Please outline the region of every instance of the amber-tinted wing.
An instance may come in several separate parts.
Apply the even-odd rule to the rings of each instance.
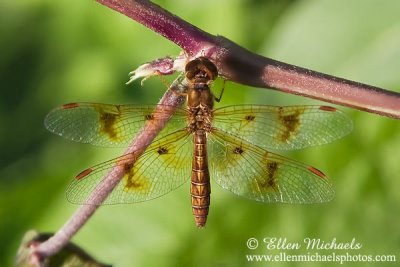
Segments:
[[[241,196],[254,200],[268,203],[272,202],[295,203],[316,203],[330,201],[334,196],[334,192],[333,185],[323,173],[316,169],[269,152],[242,139],[237,138],[226,133],[215,129],[210,135],[208,148],[209,152],[209,162],[211,175],[221,187]]]
[[[340,138],[352,131],[352,121],[343,113],[333,107],[323,106],[291,106],[283,107],[256,105],[238,105],[219,108],[214,111],[214,117],[213,126],[219,129],[244,139],[252,143],[265,148],[283,150],[304,148],[305,147],[324,144]]]
[[[131,153],[100,164],[88,169],[77,175],[67,190],[67,198],[70,202],[80,204],[92,204],[97,205],[101,204],[95,199],[87,199],[94,192],[99,192],[104,191],[99,187],[103,178],[108,174],[108,181],[115,180],[123,173],[123,178],[111,193],[103,204],[130,203],[145,201],[156,198],[165,194],[180,186],[190,178],[193,149],[193,143],[191,134],[184,129],[168,135],[154,141],[133,165],[132,160],[137,156]]]
[[[59,107],[51,111],[47,116],[45,120],[45,125],[48,130],[67,139],[79,142],[109,147],[122,147],[129,143],[137,132],[147,123],[155,123],[159,120],[164,120],[170,117],[165,111],[172,108],[169,106],[158,106],[162,108],[155,112],[156,105],[115,105],[92,103],[71,103]],[[179,108],[173,116],[163,131],[163,135],[173,132],[186,126],[185,111]]]

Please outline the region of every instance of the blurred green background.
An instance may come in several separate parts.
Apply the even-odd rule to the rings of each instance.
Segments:
[[[65,201],[64,192],[71,178],[85,168],[118,155],[122,150],[105,149],[69,142],[44,130],[43,119],[48,111],[60,104],[79,101],[114,103],[156,103],[166,89],[158,78],[150,79],[141,88],[140,81],[126,87],[127,73],[141,64],[156,58],[180,53],[178,47],[135,22],[91,0],[21,0],[17,1],[3,0],[0,4],[0,75],[1,79],[0,116],[0,266],[11,266],[23,232],[33,228],[43,232],[56,232],[78,207]],[[353,254],[395,254],[400,261],[400,121],[341,107],[353,120],[356,128],[350,135],[335,143],[284,154],[323,170],[333,179],[337,190],[336,198],[331,203],[311,205],[267,205],[240,198],[213,184],[210,214],[206,229],[196,229],[190,207],[189,184],[159,199],[139,204],[102,207],[73,240],[98,259],[116,266],[265,266],[270,264],[246,262],[246,254],[279,253],[283,250],[269,251],[262,244],[256,251],[246,248],[248,238],[281,237],[293,242],[301,242],[305,237],[320,238],[325,241],[351,242],[354,237],[363,247],[356,251],[335,251]],[[220,34],[257,53],[285,62],[400,92],[400,0],[374,0],[256,1],[233,0],[214,1],[160,0],[154,2],[212,34]],[[282,105],[299,104],[318,104],[322,102],[268,90],[252,88],[230,83],[226,88],[222,104],[256,103]],[[282,263],[274,266],[338,266],[338,263]],[[395,266],[395,263],[383,263],[378,266]],[[367,266],[361,262],[352,266]]]

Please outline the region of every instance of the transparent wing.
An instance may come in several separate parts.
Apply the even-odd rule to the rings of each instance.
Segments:
[[[145,201],[156,198],[165,194],[180,186],[190,178],[193,149],[193,142],[190,134],[185,130],[181,130],[173,133],[154,141],[133,165],[133,160],[137,157],[134,153],[122,156],[95,166],[79,173],[67,189],[67,198],[70,202],[80,204],[92,204],[96,205],[105,204],[130,203]],[[108,174],[110,181],[120,178],[122,173],[122,179],[108,197],[104,203],[100,203],[95,198],[87,199],[95,189],[98,192],[104,192],[99,187],[103,178]]]
[[[165,112],[173,107],[158,105],[161,109],[154,111],[157,105],[115,105],[92,103],[71,103],[59,107],[51,111],[45,118],[45,127],[52,132],[67,139],[79,142],[109,147],[122,147],[128,144],[139,130],[147,123],[155,123],[159,120],[164,120],[172,117]],[[160,136],[173,132],[186,126],[186,121],[185,117],[186,113],[184,109],[178,109],[165,128]]]
[[[333,107],[323,106],[293,106],[281,107],[257,105],[238,105],[219,108],[214,111],[214,115],[213,126],[221,130],[244,139],[252,143],[265,148],[282,150],[295,149],[324,144],[340,138],[352,131],[352,121],[343,113]]]
[[[214,130],[210,135],[208,148],[209,154],[209,162],[211,175],[221,187],[241,196],[254,200],[268,203],[272,202],[295,203],[316,203],[330,201],[334,196],[334,192],[333,185],[323,173],[316,169],[269,152],[244,140],[240,139],[218,130]]]

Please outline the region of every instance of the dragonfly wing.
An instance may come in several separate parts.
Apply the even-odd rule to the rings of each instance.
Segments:
[[[80,204],[91,204],[96,205],[105,204],[132,203],[150,200],[166,194],[181,185],[190,178],[193,147],[193,142],[190,134],[185,130],[180,130],[154,141],[140,157],[134,153],[125,155],[100,164],[86,170],[77,175],[67,190],[67,198],[70,202]],[[109,182],[117,180],[122,176],[118,184],[107,198],[105,202],[101,203],[95,198],[89,198],[95,191],[104,193],[100,186],[104,184],[103,178],[107,176]]]
[[[268,149],[276,149],[280,150],[299,149],[306,147],[325,144],[340,138],[351,132],[352,128],[352,121],[342,112],[332,107],[326,106],[291,106],[283,107],[260,105],[238,105],[219,108],[214,111],[214,119],[213,123],[214,127],[244,139],[252,143]]]
[[[157,105],[161,107],[155,111],[156,105],[116,105],[93,103],[71,103],[59,107],[53,110],[46,116],[45,123],[45,127],[50,131],[67,139],[79,142],[109,147],[122,147],[127,145],[138,131],[147,123],[157,123],[157,121],[169,119],[171,117],[166,111],[173,107]],[[185,111],[179,109],[164,129],[162,133],[173,132],[186,126]]]
[[[270,203],[272,202],[295,203],[316,203],[330,201],[334,196],[334,192],[333,185],[323,173],[316,169],[269,152],[242,139],[237,138],[219,130],[214,130],[210,135],[208,148],[209,154],[209,161],[211,174],[220,186],[236,194],[253,200]]]

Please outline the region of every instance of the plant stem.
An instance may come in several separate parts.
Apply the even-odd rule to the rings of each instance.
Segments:
[[[376,87],[343,79],[274,60],[252,53],[229,40],[221,36],[214,36],[201,30],[149,1],[143,0],[95,0],[131,18],[158,33],[177,44],[190,56],[205,55],[214,60],[219,70],[219,74],[229,80],[247,85],[265,88],[273,88],[280,91],[312,98],[390,117],[400,119],[400,93],[389,91]]]
[[[220,58],[222,68],[219,68],[227,78],[233,81],[252,86],[260,87],[271,88],[284,92],[308,97],[336,104],[350,107],[398,119],[400,119],[400,93],[389,91],[376,87],[340,78],[292,65],[257,55],[241,47],[222,36],[218,36],[217,39],[221,46],[230,51],[229,53],[225,53]]]
[[[125,15],[167,38],[181,47],[187,52],[191,54],[197,53],[199,51],[208,43],[213,43],[213,35],[203,31],[187,22],[163,9],[159,6],[146,0],[96,0],[96,1],[113,9]]]

